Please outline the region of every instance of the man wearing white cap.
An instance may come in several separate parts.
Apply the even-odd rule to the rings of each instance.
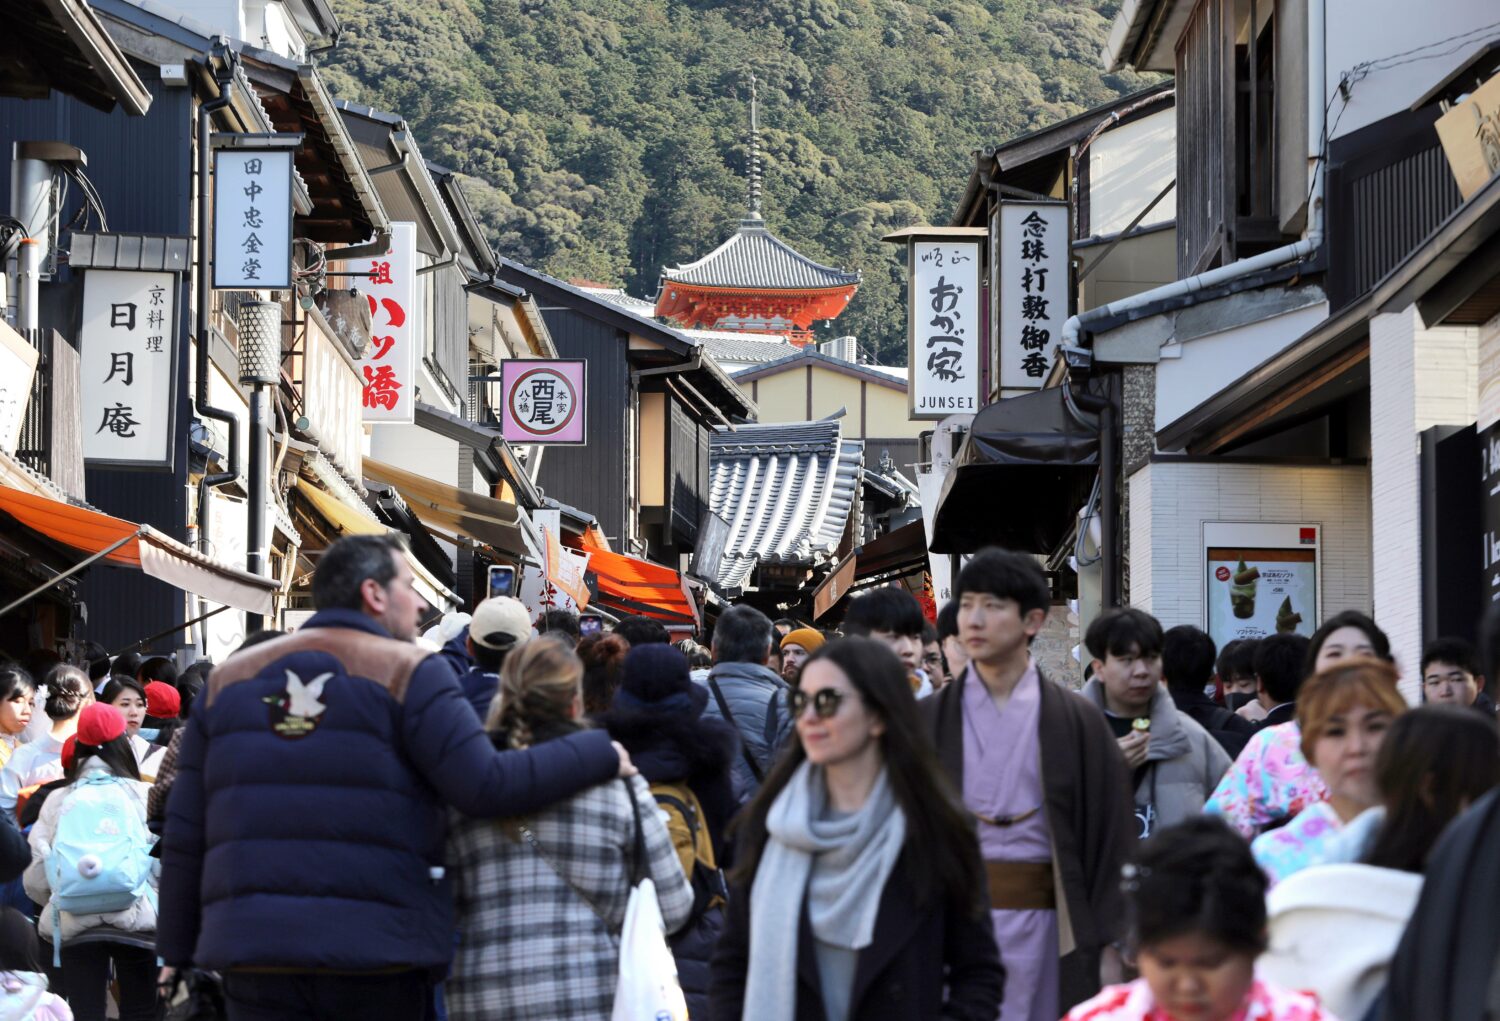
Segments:
[[[483,724],[487,718],[490,706],[498,690],[500,668],[508,653],[529,640],[533,635],[529,612],[521,602],[511,597],[493,597],[482,602],[476,607],[468,628],[467,649],[476,664],[460,677],[460,681],[465,694]]]

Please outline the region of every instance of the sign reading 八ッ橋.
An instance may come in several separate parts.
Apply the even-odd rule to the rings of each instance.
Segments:
[[[941,419],[956,413],[977,413],[981,397],[981,372],[984,323],[981,314],[981,246],[979,241],[931,240],[912,239],[909,247],[908,358],[910,419]]]
[[[368,271],[368,277],[359,281],[359,287],[366,293],[371,315],[371,339],[366,355],[361,361],[363,422],[370,423],[413,423],[415,410],[415,378],[417,362],[417,239],[415,223],[393,222],[391,247],[383,256],[349,266],[351,270]]]
[[[999,289],[998,332],[999,383],[1002,389],[1041,388],[1049,374],[1064,323],[1069,319],[1069,211],[1066,202],[1002,202],[999,213],[998,266]]]
[[[280,290],[292,287],[292,186],[293,152],[290,148],[220,149],[214,150],[213,287],[220,289],[257,290]]]
[[[501,361],[502,435],[511,443],[564,444],[581,445],[586,443],[586,394],[587,368],[584,359],[534,360],[521,359]]]
[[[174,410],[177,307],[177,275],[173,273],[90,269],[85,271],[80,344],[80,364],[83,454],[87,463],[114,467],[171,468],[173,461]]]

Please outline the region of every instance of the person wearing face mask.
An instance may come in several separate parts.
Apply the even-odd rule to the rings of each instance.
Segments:
[[[1168,691],[1177,708],[1203,727],[1223,748],[1231,760],[1238,755],[1255,731],[1254,725],[1213,701],[1206,692],[1214,672],[1215,650],[1212,638],[1200,629],[1189,625],[1179,625],[1168,630],[1163,637],[1161,663]]]
[[[1301,734],[1295,721],[1262,728],[1248,743],[1205,806],[1206,812],[1220,816],[1249,840],[1297,815],[1308,806],[1327,798],[1325,784],[1303,754]],[[1302,668],[1303,676],[1309,676],[1350,656],[1371,656],[1389,662],[1389,640],[1370,618],[1356,611],[1346,611],[1326,620],[1311,637]]]
[[[1392,722],[1408,708],[1396,688],[1396,673],[1388,663],[1368,657],[1339,660],[1306,682],[1298,702],[1297,719],[1303,756],[1316,768],[1328,792],[1327,800],[1308,805],[1286,825],[1258,836],[1252,843],[1252,851],[1273,885],[1322,858],[1335,835],[1359,814],[1380,803],[1375,764],[1380,745]]]
[[[1236,639],[1226,643],[1220,651],[1215,664],[1215,668],[1224,707],[1235,712],[1256,699],[1257,685],[1253,662],[1255,649],[1259,643],[1259,639]]]

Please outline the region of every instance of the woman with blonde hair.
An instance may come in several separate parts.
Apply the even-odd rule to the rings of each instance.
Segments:
[[[457,1021],[502,1017],[532,1021],[609,1019],[619,968],[618,941],[634,874],[639,870],[653,880],[669,933],[688,920],[693,895],[647,783],[635,775],[622,783],[601,784],[529,817],[504,820],[453,819],[448,846],[447,864],[454,870],[460,944],[445,994],[449,1016]],[[526,748],[582,730],[582,663],[571,648],[544,635],[507,657],[501,671],[500,691],[485,726],[498,749]]]
[[[1375,761],[1387,729],[1408,708],[1397,688],[1397,673],[1387,660],[1364,656],[1339,660],[1304,683],[1296,703],[1302,753],[1316,769],[1328,791],[1328,799],[1306,807],[1284,827],[1263,834],[1252,843],[1252,851],[1273,884],[1322,859],[1332,840],[1356,816],[1381,803]]]

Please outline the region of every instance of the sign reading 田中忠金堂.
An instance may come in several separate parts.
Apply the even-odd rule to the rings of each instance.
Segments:
[[[86,463],[116,467],[171,468],[173,461],[177,304],[177,277],[176,273],[89,269],[85,273],[79,352],[83,450]]]
[[[1001,389],[1041,388],[1050,372],[1054,352],[1061,339],[1061,328],[1070,316],[1069,235],[1069,210],[1066,202],[1001,202],[998,216],[1000,232],[998,243],[998,352]]]
[[[914,239],[910,243],[908,322],[909,417],[913,419],[941,419],[956,413],[977,413],[981,394],[981,352],[984,326],[981,316],[981,247],[979,241],[929,240]]]
[[[584,359],[563,359],[541,360],[518,359],[501,361],[501,424],[503,437],[511,443],[581,445],[586,443],[586,390],[587,368]]]
[[[213,190],[214,194],[212,287],[219,289],[256,290],[280,290],[292,287],[292,186],[293,152],[290,148],[222,148],[214,150]]]

